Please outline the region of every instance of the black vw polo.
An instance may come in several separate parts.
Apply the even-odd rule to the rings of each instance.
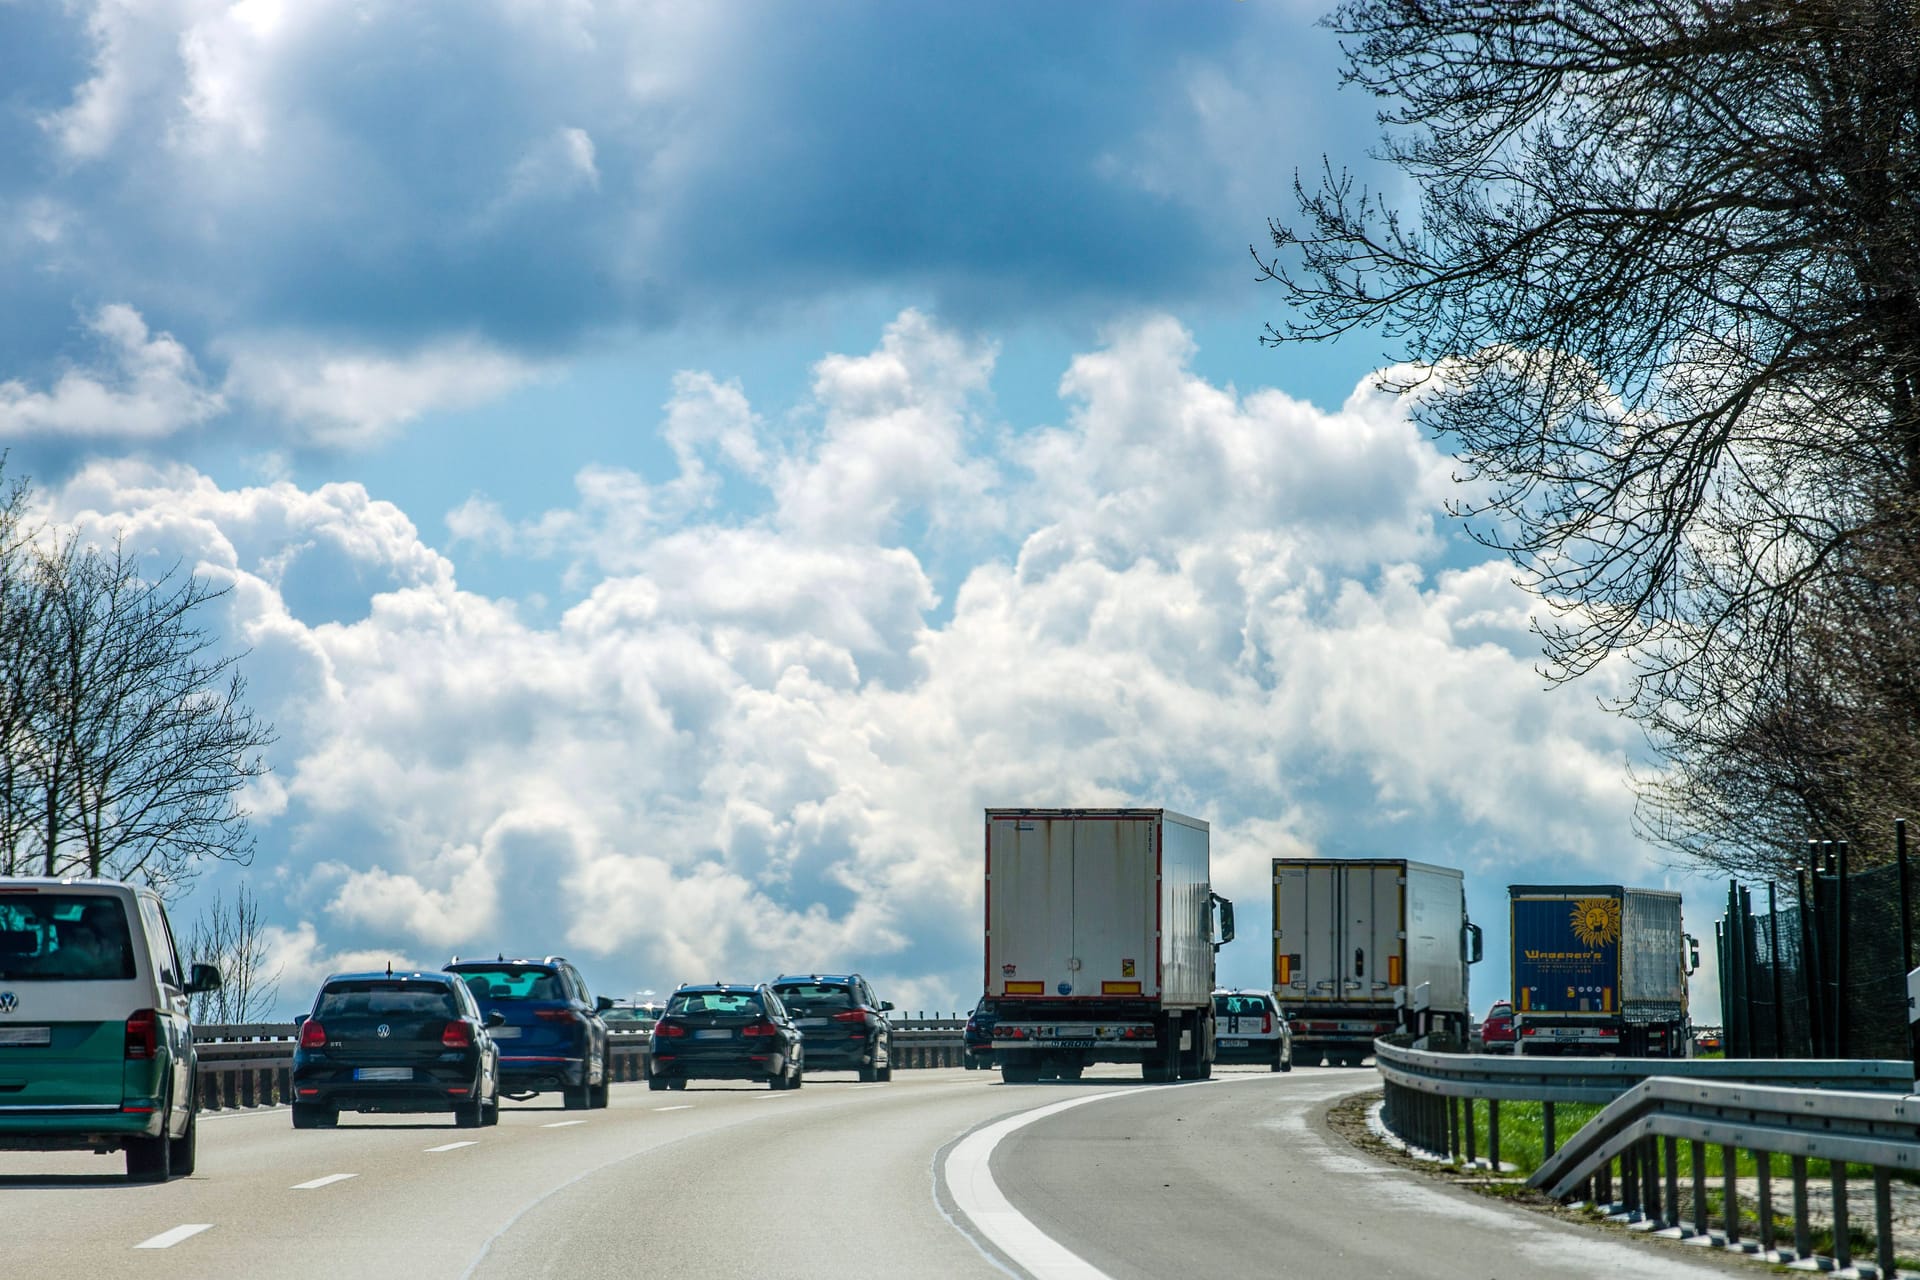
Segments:
[[[684,1088],[688,1079],[765,1081],[775,1090],[801,1088],[804,1069],[802,1035],[780,1000],[767,985],[714,984],[705,986],[684,986],[674,992],[652,1030],[649,1085],[653,1090]]]
[[[488,1031],[500,1015],[482,1016],[467,986],[450,973],[371,973],[336,974],[325,980],[311,1012],[296,1019],[299,1037],[292,1064],[292,1122],[299,1129],[333,1126],[342,1110],[365,1112],[452,1112],[459,1128],[497,1123],[499,1102],[499,1053]]]

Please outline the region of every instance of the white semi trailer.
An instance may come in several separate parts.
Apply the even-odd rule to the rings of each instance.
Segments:
[[[1482,958],[1481,930],[1467,919],[1462,873],[1456,869],[1397,858],[1322,859],[1282,858],[1273,861],[1274,925],[1274,992],[1293,1025],[1295,1061],[1353,1066],[1369,1053],[1376,1038],[1402,1029],[1440,1031],[1465,1042],[1469,1031],[1468,966]]]
[[[995,1006],[994,1052],[1006,1082],[1078,1077],[1090,1062],[1138,1062],[1148,1080],[1207,1078],[1214,1058],[1215,952],[1233,936],[1232,903],[1211,892],[1208,825],[1164,809],[986,809],[985,989]]]

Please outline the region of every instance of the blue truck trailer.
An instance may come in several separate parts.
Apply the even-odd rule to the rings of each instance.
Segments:
[[[1698,964],[1697,942],[1684,932],[1679,893],[1608,885],[1513,885],[1509,886],[1512,954],[1511,974],[1516,1053],[1537,1056],[1565,1053],[1684,1058],[1692,1049],[1687,980]]]

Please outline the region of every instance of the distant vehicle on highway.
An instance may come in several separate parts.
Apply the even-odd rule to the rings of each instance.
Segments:
[[[500,1055],[491,1034],[504,1020],[497,1014],[483,1014],[465,984],[445,972],[337,973],[324,981],[310,1013],[295,1018],[298,1035],[292,1066],[292,1124],[297,1130],[335,1126],[343,1109],[364,1113],[452,1112],[458,1128],[497,1124],[500,1094]]]
[[[968,1070],[991,1069],[993,1065],[993,1031],[998,1016],[992,1001],[983,996],[967,1019],[963,1032],[963,1065]]]
[[[618,1032],[650,1032],[665,1006],[661,1003],[614,1000],[609,1007],[602,1011],[601,1015],[609,1031]]]
[[[548,956],[540,960],[462,960],[457,957],[443,968],[465,984],[484,1013],[501,1013],[503,1021],[492,1033],[501,1050],[502,1092],[520,1101],[544,1092],[560,1091],[566,1109],[604,1108],[609,1102],[610,1066],[607,1049],[608,1026],[601,1014],[614,1005],[612,999],[592,996],[578,970],[562,956]]]
[[[808,1070],[856,1070],[862,1082],[885,1081],[891,1078],[891,1026],[886,1014],[894,1008],[891,1002],[879,1001],[859,974],[833,975],[780,975],[771,988],[793,1017],[805,1039],[805,1059]]]
[[[194,1173],[196,1158],[196,1068],[187,997],[220,987],[220,974],[210,965],[182,966],[161,899],[151,890],[114,881],[0,877],[0,1107],[0,1151],[122,1151],[131,1181],[157,1182]]]
[[[1499,1000],[1491,1005],[1480,1029],[1480,1035],[1482,1051],[1491,1054],[1512,1054],[1515,1050],[1516,1035],[1514,1030],[1511,1001]]]
[[[1685,931],[1680,893],[1611,884],[1509,885],[1512,957],[1511,999],[1515,1015],[1517,1055],[1604,1054],[1631,1057],[1686,1058],[1692,1051],[1688,977],[1698,968],[1698,945]]]
[[[806,1064],[802,1033],[777,995],[766,984],[711,984],[682,987],[673,993],[653,1030],[650,1045],[650,1090],[684,1089],[688,1080],[763,1080],[774,1090],[801,1088]]]
[[[1268,1065],[1273,1072],[1290,1072],[1293,1067],[1291,1028],[1271,990],[1217,989],[1213,995],[1216,1030],[1216,1063],[1252,1063]]]

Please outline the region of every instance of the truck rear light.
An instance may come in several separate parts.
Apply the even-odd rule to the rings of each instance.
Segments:
[[[1612,1028],[1601,1028],[1599,1034],[1603,1037],[1617,1037],[1619,1033],[1618,1029]]]
[[[996,1036],[1004,1035],[1004,1038],[1015,1040],[1023,1040],[1028,1038],[1026,1030],[1021,1027],[1010,1027],[996,1030]]]
[[[324,1048],[327,1042],[327,1034],[322,1024],[309,1018],[301,1027],[298,1046],[304,1049]]]
[[[778,1029],[773,1022],[765,1019],[741,1028],[742,1037],[756,1037],[773,1036],[778,1034]]]
[[[441,1039],[443,1046],[448,1049],[459,1049],[470,1048],[473,1043],[472,1030],[466,1022],[458,1020],[448,1022],[443,1030]]]
[[[124,1057],[129,1060],[152,1060],[157,1056],[158,1014],[155,1009],[143,1009],[131,1014],[125,1024]]]
[[[1521,1030],[1520,1034],[1526,1036],[1532,1036],[1537,1034],[1538,1029],[1534,1027],[1526,1027]]]

